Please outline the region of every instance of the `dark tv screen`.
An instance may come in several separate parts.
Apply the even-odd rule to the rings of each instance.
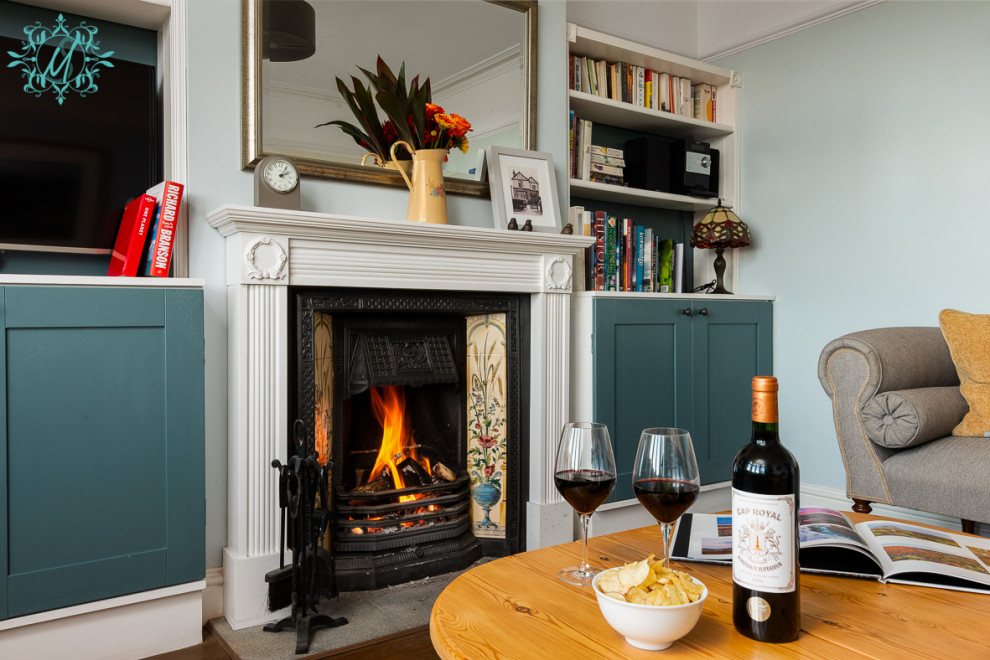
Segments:
[[[124,204],[161,180],[160,126],[157,95],[156,33],[63,13],[61,24],[58,13],[8,2],[0,2],[0,99],[0,199],[5,200],[0,215],[0,248],[95,253],[111,251]],[[23,29],[38,24],[43,31],[26,34]],[[93,67],[92,56],[102,57],[104,63]],[[33,57],[26,66],[15,61]],[[58,33],[60,24],[67,34]]]

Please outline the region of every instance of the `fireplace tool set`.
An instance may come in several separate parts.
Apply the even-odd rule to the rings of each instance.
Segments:
[[[318,605],[322,599],[337,596],[333,556],[323,547],[322,540],[331,522],[332,512],[329,500],[328,477],[333,466],[330,460],[325,466],[319,462],[314,443],[309,441],[303,421],[297,418],[293,428],[295,453],[284,466],[277,458],[271,464],[278,472],[279,485],[278,489],[280,513],[280,566],[264,576],[269,588],[268,609],[273,612],[292,605],[291,615],[264,627],[264,631],[296,630],[296,655],[308,652],[312,632],[318,628],[339,626],[347,623],[347,619],[318,613]],[[289,517],[289,546],[292,550],[292,564],[285,565],[286,517]]]

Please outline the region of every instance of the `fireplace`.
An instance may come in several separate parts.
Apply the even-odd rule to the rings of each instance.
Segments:
[[[570,297],[575,261],[592,242],[592,238],[539,232],[518,232],[454,225],[432,225],[401,221],[224,204],[207,215],[207,223],[225,238],[228,307],[227,442],[227,537],[223,555],[224,616],[234,630],[276,619],[279,614],[267,612],[265,574],[279,565],[278,481],[270,465],[273,456],[285,461],[291,423],[297,416],[295,397],[296,353],[289,345],[296,341],[289,309],[301,288],[376,289],[385,291],[454,292],[519,296],[529,307],[529,328],[520,335],[529,345],[526,386],[529,417],[523,424],[527,435],[525,482],[517,497],[520,550],[573,540],[572,511],[555,490],[552,477],[555,442],[568,416],[569,385]],[[484,553],[488,540],[479,538]]]
[[[463,568],[482,556],[502,556],[519,550],[525,529],[520,503],[526,480],[527,420],[528,298],[513,294],[308,288],[295,291],[297,351],[296,412],[313,433],[320,454],[333,460],[331,487],[334,518],[331,537],[338,587],[342,591],[378,588]]]

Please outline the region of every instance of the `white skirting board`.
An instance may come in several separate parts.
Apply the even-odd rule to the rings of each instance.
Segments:
[[[12,658],[94,660],[136,660],[202,643],[203,613],[203,592],[207,582],[201,581],[0,621],[0,658]]]

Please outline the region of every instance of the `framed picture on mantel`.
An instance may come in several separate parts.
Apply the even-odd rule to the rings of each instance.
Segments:
[[[561,231],[561,219],[557,199],[552,154],[497,146],[490,146],[487,151],[489,176],[495,228],[506,229],[512,222],[521,231],[528,221],[533,230]]]

